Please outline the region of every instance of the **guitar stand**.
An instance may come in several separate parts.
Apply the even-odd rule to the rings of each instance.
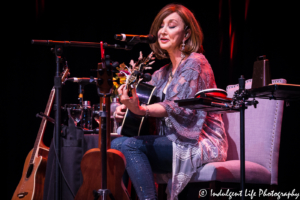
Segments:
[[[96,191],[94,189],[93,193],[95,198],[95,200],[97,200],[100,195],[102,196],[102,200],[106,200],[107,195],[111,195],[110,196],[111,199],[115,199],[114,198],[110,191],[107,187],[107,149],[111,147],[107,145],[107,134],[110,141],[110,100],[112,85],[112,78],[107,80],[107,83],[104,82],[101,78],[102,75],[105,70],[107,74],[111,73],[109,68],[110,62],[110,57],[107,55],[105,58],[105,53],[102,42],[100,42],[100,48],[102,65],[100,70],[98,64],[97,77],[98,81],[97,82],[97,91],[98,95],[100,98],[100,109],[101,107],[101,100],[103,101],[102,104],[102,112],[99,119],[100,120],[99,127],[99,136],[102,139],[98,141],[101,142],[101,150],[100,148],[101,156],[101,171],[102,177],[101,184],[101,188]],[[105,87],[109,87],[109,93],[108,91],[104,92],[101,91],[100,86],[103,84],[109,84]]]
[[[109,195],[111,199],[111,200],[115,200],[115,199],[112,194],[108,189],[99,189],[98,191],[94,190],[93,192],[94,196],[94,200],[98,200],[99,196],[102,196],[102,200],[105,200],[107,195]]]

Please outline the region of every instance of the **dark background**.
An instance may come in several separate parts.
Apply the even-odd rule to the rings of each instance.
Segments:
[[[9,144],[4,144],[5,140],[1,140],[2,146],[8,146],[8,158],[7,173],[7,199],[10,199],[21,177],[24,163],[26,156],[33,147],[41,120],[35,117],[36,113],[44,111],[53,83],[55,72],[55,57],[48,46],[31,45],[31,39],[59,40],[95,42],[103,41],[110,44],[123,43],[114,40],[114,34],[120,33],[137,34],[148,34],[152,21],[161,8],[172,1],[161,0],[159,4],[149,1],[131,2],[102,1],[38,0],[32,0],[15,3],[13,12],[15,20],[8,21],[13,29],[13,41],[10,45],[13,58],[5,68],[9,70],[8,77],[10,81],[3,85],[8,91],[5,106],[5,127],[9,127],[9,131],[2,132],[8,135]],[[204,32],[204,53],[213,68],[218,87],[224,89],[230,84],[236,84],[240,75],[244,75],[246,79],[252,78],[253,63],[259,55],[266,55],[270,62],[271,75],[272,79],[285,78],[289,83],[300,84],[299,74],[298,53],[299,42],[298,31],[299,17],[298,4],[284,1],[254,1],[250,0],[240,1],[203,1],[187,1],[176,1],[186,6],[194,13]],[[299,102],[291,102],[289,107],[285,107],[282,128],[279,164],[279,191],[290,191],[294,189],[299,192],[300,173],[298,163],[300,150],[299,145],[299,113],[300,109]],[[97,64],[100,60],[100,49],[78,48],[64,48],[63,57],[68,61],[71,77],[84,77],[97,76],[89,70],[97,68]],[[106,53],[115,61],[129,63],[130,59],[137,60],[140,50],[147,56],[151,50],[147,44],[137,44],[132,51],[118,50],[107,50]],[[78,89],[77,83],[67,83],[62,87],[62,105],[69,103],[77,103]],[[95,85],[87,85],[84,100],[90,100],[92,104],[99,103]],[[48,123],[44,139],[44,143],[49,147],[52,137],[53,125]],[[156,61],[154,68],[158,68],[170,61]]]

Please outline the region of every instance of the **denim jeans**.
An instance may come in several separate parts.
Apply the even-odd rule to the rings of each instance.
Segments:
[[[122,152],[126,159],[126,170],[132,182],[138,196],[140,200],[149,199],[157,199],[157,197],[153,174],[153,173],[168,173],[172,172],[172,142],[168,138],[164,136],[159,136],[150,135],[146,136],[126,137],[121,137],[114,139],[111,143],[111,148],[116,149]]]

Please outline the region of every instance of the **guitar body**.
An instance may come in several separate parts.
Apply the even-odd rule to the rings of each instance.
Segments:
[[[86,152],[83,157],[81,163],[81,169],[83,176],[83,183],[79,189],[75,197],[75,200],[83,200],[81,199],[90,200],[94,200],[93,190],[97,191],[98,189],[102,188],[101,182],[102,176],[101,171],[102,173],[101,164],[101,153],[99,148],[94,148]],[[126,161],[124,155],[120,151],[112,149],[107,149],[107,187],[113,196],[117,200],[129,200],[130,198],[126,188],[123,183],[122,179],[125,169]],[[113,200],[108,194],[107,199],[109,200]],[[100,200],[103,197],[99,197]]]
[[[133,113],[128,109],[127,110],[122,124],[121,135],[122,135],[130,137],[135,136],[145,135],[149,135],[154,134],[155,128],[155,119],[150,117],[147,120],[145,117],[137,115]],[[144,104],[148,105],[154,102],[155,102],[155,98],[153,94],[155,87],[151,85],[141,82],[137,85],[136,91],[139,98],[140,104]]]
[[[99,195],[96,192],[96,197],[99,199],[118,200],[130,200],[130,197],[124,184],[122,178],[125,171],[126,161],[124,156],[119,150],[110,149],[110,120],[106,120],[107,116],[99,116],[99,131],[98,148],[91,149],[84,154],[81,163],[81,170],[83,177],[83,182],[76,195],[74,200],[92,200],[97,199],[94,195],[94,191],[97,192],[99,189],[104,190],[109,190],[110,194]],[[110,94],[112,93],[113,81],[112,65],[109,56],[104,57],[104,53],[103,42],[100,42],[101,56],[102,63],[98,63],[97,76],[98,79],[97,84],[97,91],[100,98],[100,110],[106,113],[110,113]]]
[[[32,155],[33,151],[33,150],[30,151],[26,158],[23,170],[21,179],[13,195],[12,200],[41,200],[43,197],[44,182],[45,178],[46,166],[49,149],[45,148],[44,149],[40,149],[39,156],[35,158],[33,164],[30,163],[30,159]]]

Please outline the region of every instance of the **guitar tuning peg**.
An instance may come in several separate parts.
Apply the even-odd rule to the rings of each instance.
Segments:
[[[153,51],[148,55],[148,58],[151,58],[153,55],[154,54]]]
[[[156,62],[154,61],[151,62],[147,65],[151,65]]]
[[[130,60],[130,63],[129,63],[131,66],[135,66],[135,64],[133,60]]]
[[[140,55],[138,59],[139,60],[143,59],[143,55],[141,50],[140,53]]]

